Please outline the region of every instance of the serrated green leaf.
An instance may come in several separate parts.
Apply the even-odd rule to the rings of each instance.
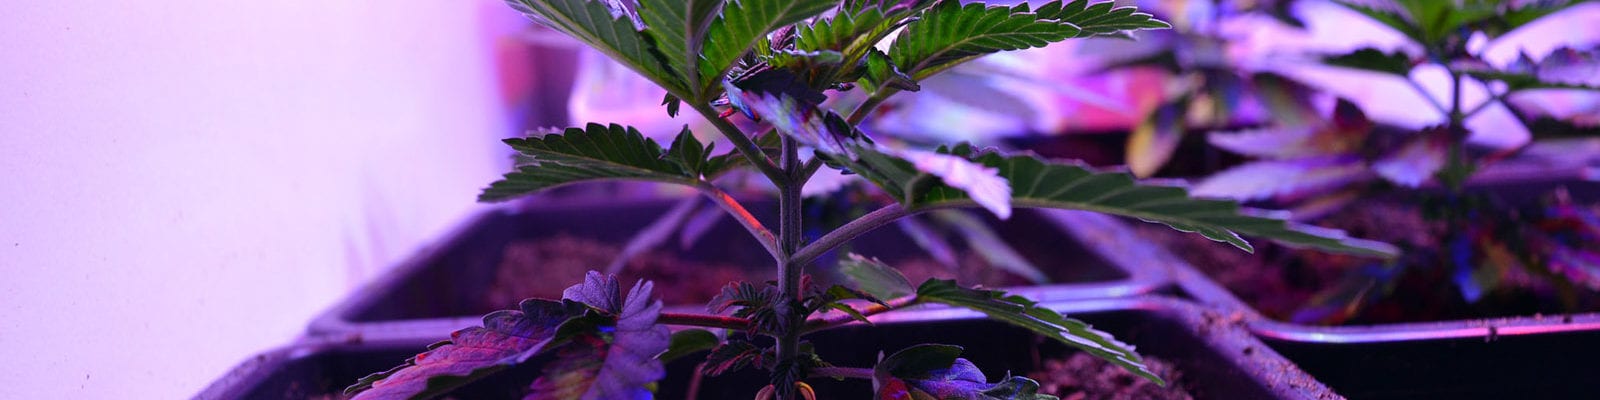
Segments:
[[[512,7],[530,16],[536,21],[575,38],[646,77],[670,92],[681,95],[687,93],[687,83],[664,60],[662,55],[645,35],[639,31],[632,16],[615,14],[626,14],[626,10],[614,10],[603,2],[594,0],[506,0]]]
[[[918,302],[943,304],[981,312],[993,319],[1026,329],[1046,337],[1080,349],[1155,382],[1164,384],[1163,380],[1148,369],[1130,346],[1113,339],[1109,334],[1099,331],[1080,321],[1064,317],[1055,311],[1041,307],[1031,300],[999,291],[963,288],[951,280],[930,279],[917,288]]]
[[[1051,2],[1040,6],[1034,11],[1042,19],[1071,24],[1082,29],[1076,37],[1103,36],[1119,36],[1129,31],[1172,28],[1170,24],[1155,18],[1152,14],[1140,12],[1133,6],[1117,6],[1115,1],[1103,1],[1090,4],[1090,0],[1076,0],[1069,2]]]
[[[706,165],[708,153],[711,149],[704,146],[686,125],[674,140],[672,147],[667,152],[666,159],[679,165],[690,176],[700,176]]]
[[[479,201],[489,202],[502,201],[557,186],[581,182],[622,179],[643,180],[692,185],[696,182],[696,176],[692,174],[679,162],[667,159],[662,148],[651,139],[646,138],[634,128],[612,125],[589,124],[586,128],[571,128],[560,134],[550,134],[540,137],[509,139],[504,141],[523,155],[531,157],[538,164],[522,166],[499,181],[493,183],[480,194]]]
[[[716,18],[709,27],[698,72],[701,93],[709,93],[721,83],[723,75],[733,68],[736,61],[746,53],[769,33],[782,27],[796,23],[826,11],[838,4],[838,0],[735,0],[725,5],[720,17]]]
[[[1408,77],[1413,65],[1409,56],[1402,52],[1387,53],[1373,48],[1364,48],[1350,53],[1322,58],[1323,62],[1330,65],[1364,70],[1395,75],[1402,77]]]
[[[956,0],[944,0],[923,13],[921,19],[908,24],[890,47],[889,54],[894,63],[919,80],[944,69],[977,56],[1003,51],[1040,47],[1076,36],[1082,30],[1074,25],[1041,20],[1024,5],[1011,7],[1003,6],[989,6],[982,3],[962,4]]]
[[[1079,163],[1047,161],[1031,156],[1010,156],[991,151],[980,152],[964,144],[944,151],[996,170],[998,175],[1011,182],[1012,204],[1018,207],[1086,210],[1162,223],[1181,231],[1199,233],[1214,240],[1229,243],[1247,251],[1254,250],[1239,234],[1259,237],[1294,247],[1311,247],[1326,251],[1378,257],[1394,257],[1398,250],[1387,244],[1351,238],[1339,231],[1293,224],[1259,210],[1243,209],[1234,201],[1191,198],[1185,188],[1137,183],[1128,173],[1097,171]],[[911,162],[858,145],[856,152],[861,158],[851,166],[852,170],[897,198],[910,210],[975,205],[966,192],[940,183],[913,185],[927,180]]]
[[[645,32],[654,39],[654,43],[666,60],[671,69],[685,81],[687,87],[697,90],[705,87],[699,83],[698,65],[707,30],[727,0],[639,0],[639,15],[648,28]],[[696,91],[695,95],[702,95]]]
[[[996,52],[1040,47],[1070,38],[1115,34],[1127,30],[1166,28],[1170,26],[1130,7],[1115,7],[1109,2],[1090,5],[1084,0],[1063,4],[1058,1],[1045,4],[1035,14],[1026,4],[1009,7],[975,3],[963,5],[958,0],[944,0],[922,13],[921,19],[908,23],[888,52],[896,65],[919,80],[975,57]]]
[[[847,258],[838,265],[838,271],[857,289],[881,299],[887,299],[905,296],[913,294],[915,290],[907,279],[897,270],[875,259],[868,258],[855,254],[849,254]]]
[[[673,333],[670,338],[670,342],[667,351],[657,356],[657,360],[668,363],[682,357],[703,351],[710,350],[720,344],[721,339],[709,331],[702,329],[686,329],[681,331]]]

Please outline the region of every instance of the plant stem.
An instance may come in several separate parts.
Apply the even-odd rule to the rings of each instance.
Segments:
[[[670,313],[660,313],[657,322],[661,324],[705,327],[730,329],[737,330],[749,330],[751,323],[749,319],[714,315],[694,314]]]
[[[1453,194],[1459,194],[1462,190],[1465,182],[1471,175],[1470,166],[1466,164],[1464,144],[1466,137],[1464,122],[1465,116],[1462,111],[1462,84],[1463,76],[1459,71],[1450,70],[1452,88],[1451,103],[1448,114],[1449,122],[1447,127],[1450,139],[1446,165],[1443,170],[1442,179]]]
[[[718,113],[708,105],[694,102],[693,108],[716,127],[723,136],[728,139],[736,149],[769,179],[776,183],[787,180],[784,174],[760,148],[736,126],[720,117]]]
[[[878,209],[845,224],[821,237],[816,241],[804,247],[790,257],[791,262],[808,263],[825,253],[863,234],[915,213],[896,203]]]
[[[1417,81],[1413,79],[1404,79],[1419,95],[1421,97],[1428,101],[1430,105],[1434,107],[1438,112],[1447,114],[1451,111],[1443,105],[1439,100],[1432,96],[1432,94]]]
[[[870,380],[874,378],[874,371],[866,368],[838,367],[824,367],[811,370],[811,375],[843,379],[861,379]]]
[[[712,200],[749,231],[754,238],[777,260],[781,260],[781,252],[777,245],[777,239],[773,233],[763,226],[761,222],[740,203],[729,194],[710,183],[702,181],[695,187]]]
[[[918,298],[914,295],[896,298],[886,301],[886,305],[874,303],[856,310],[863,315],[868,316],[880,314],[917,304]],[[807,334],[833,328],[847,324],[855,320],[849,315],[840,313],[826,317],[813,318],[807,321],[803,332]]]
[[[798,367],[799,341],[805,316],[796,305],[801,303],[803,294],[800,285],[804,264],[791,257],[799,249],[802,238],[802,199],[801,192],[804,182],[798,179],[803,167],[798,156],[799,144],[785,135],[781,139],[782,147],[780,162],[782,170],[781,179],[773,181],[779,191],[779,228],[778,239],[780,257],[778,261],[779,277],[779,302],[774,305],[775,316],[780,323],[780,331],[777,336],[776,355],[777,361],[772,378],[778,400],[792,400],[796,398],[795,383],[798,374],[790,373]]]

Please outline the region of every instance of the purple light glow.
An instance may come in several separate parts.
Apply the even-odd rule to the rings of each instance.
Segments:
[[[527,101],[496,70],[528,63],[514,36],[527,25],[498,0],[481,0],[468,4],[457,1],[221,2],[26,2],[6,5],[0,38],[0,200],[0,353],[0,398],[181,398],[191,395],[248,355],[290,341],[313,315],[470,211],[478,187],[498,175],[508,160],[496,139],[516,133],[521,125],[509,106]]]

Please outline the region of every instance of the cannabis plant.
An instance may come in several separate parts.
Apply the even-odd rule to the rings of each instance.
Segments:
[[[1575,290],[1600,290],[1600,270],[1592,260],[1600,258],[1600,242],[1587,235],[1552,235],[1548,227],[1580,226],[1583,232],[1599,226],[1589,212],[1564,200],[1520,210],[1491,194],[1465,191],[1464,184],[1486,165],[1518,150],[1473,146],[1466,121],[1516,96],[1539,95],[1534,90],[1550,89],[1594,91],[1600,88],[1600,59],[1595,53],[1563,48],[1538,61],[1524,54],[1506,65],[1491,65],[1482,54],[1486,47],[1510,33],[1581,2],[1577,1],[1425,0],[1343,0],[1338,3],[1406,37],[1416,50],[1387,52],[1369,48],[1321,58],[1328,65],[1365,71],[1408,82],[1440,117],[1438,124],[1418,130],[1391,129],[1370,120],[1357,104],[1340,99],[1329,116],[1318,116],[1302,102],[1292,114],[1312,115],[1298,123],[1210,135],[1211,145],[1257,159],[1206,178],[1194,187],[1195,194],[1250,201],[1269,200],[1293,207],[1295,219],[1314,219],[1337,211],[1359,199],[1382,196],[1407,200],[1447,227],[1437,249],[1407,247],[1406,256],[1356,270],[1320,294],[1294,318],[1301,322],[1337,322],[1351,317],[1365,304],[1388,294],[1396,282],[1420,266],[1443,265],[1461,299],[1473,304],[1493,290],[1535,277],[1548,282],[1520,282],[1524,285],[1553,287],[1562,301],[1572,308]],[[1415,71],[1423,67],[1444,70],[1451,89],[1441,98],[1426,90]],[[1469,104],[1462,94],[1467,85],[1484,86],[1488,98]],[[1444,194],[1425,189],[1431,182],[1445,187]]]
[[[1080,1],[1010,6],[927,0],[515,0],[512,6],[543,24],[594,47],[668,90],[666,113],[687,108],[709,119],[734,150],[720,154],[686,130],[664,148],[628,126],[595,124],[506,142],[531,160],[483,191],[481,201],[501,201],[566,184],[625,179],[684,185],[698,189],[743,225],[771,255],[778,278],[775,282],[731,282],[708,305],[709,315],[665,313],[649,282],[636,282],[625,296],[616,277],[594,272],[556,300],[528,299],[517,309],[487,314],[481,327],[466,328],[393,370],[368,376],[346,391],[364,399],[426,398],[531,360],[543,362],[526,398],[648,399],[665,361],[709,350],[700,372],[711,376],[749,367],[768,371],[771,383],[756,398],[814,398],[807,382],[825,378],[872,380],[879,398],[977,398],[1038,399],[1037,384],[1019,376],[990,381],[952,345],[921,345],[899,350],[868,366],[833,366],[800,340],[807,334],[858,321],[869,324],[871,315],[927,304],[968,308],[1096,355],[1141,376],[1158,381],[1128,345],[1022,297],[932,279],[914,286],[890,267],[871,259],[847,256],[842,269],[853,278],[853,285],[819,287],[804,273],[809,264],[857,236],[914,214],[938,209],[983,208],[1005,219],[1015,206],[1087,210],[1157,222],[1250,250],[1240,234],[1339,252],[1385,256],[1393,253],[1386,245],[1348,238],[1337,232],[1307,230],[1227,201],[1192,199],[1183,188],[1138,183],[1125,173],[1093,171],[1079,164],[987,150],[965,143],[921,151],[877,142],[857,126],[869,111],[893,93],[918,90],[917,81],[987,53],[1038,47],[1057,41],[1168,26],[1136,10]],[[848,170],[895,200],[808,242],[801,225],[801,187],[821,168]],[[776,187],[779,208],[776,229],[770,229],[717,184],[717,178],[736,170],[755,171]],[[819,107],[833,92],[863,90],[869,99],[845,115]],[[740,131],[733,117],[762,121],[757,131]],[[732,332],[725,338],[704,329]]]

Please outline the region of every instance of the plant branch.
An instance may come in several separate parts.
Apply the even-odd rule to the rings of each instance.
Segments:
[[[865,233],[889,224],[901,218],[920,212],[907,210],[901,205],[896,203],[875,210],[828,233],[802,248],[791,257],[791,261],[806,264],[812,261],[823,254]]]
[[[783,173],[773,161],[747,136],[740,129],[721,117],[717,112],[708,105],[695,103],[691,106],[705,118],[711,122],[726,139],[753,165],[771,180],[775,182],[782,182],[787,180]]]
[[[1417,81],[1413,79],[1404,79],[1419,95],[1421,97],[1428,101],[1430,105],[1434,107],[1439,112],[1443,114],[1449,115],[1450,111],[1441,101],[1432,96],[1430,92]]]
[[[886,305],[873,303],[856,310],[864,316],[870,316],[884,313],[915,305],[919,299],[914,295],[896,298],[886,301]],[[804,331],[807,334],[833,328],[847,324],[855,320],[852,316],[841,312],[827,316],[812,318],[807,321]]]
[[[672,325],[692,326],[738,330],[748,330],[752,323],[749,319],[715,315],[672,313],[664,313],[659,314],[657,322],[661,324]]]
[[[777,239],[773,233],[762,225],[760,221],[740,203],[729,194],[709,182],[701,181],[694,186],[725,210],[728,214],[746,228],[751,234],[775,259],[779,259],[781,255]]]
[[[865,368],[839,367],[821,367],[810,370],[810,375],[840,379],[862,379],[869,380],[874,379],[874,370]]]
[[[891,96],[899,91],[898,89],[890,88],[881,88],[875,92],[853,110],[846,120],[852,126],[859,124],[874,110]]]

